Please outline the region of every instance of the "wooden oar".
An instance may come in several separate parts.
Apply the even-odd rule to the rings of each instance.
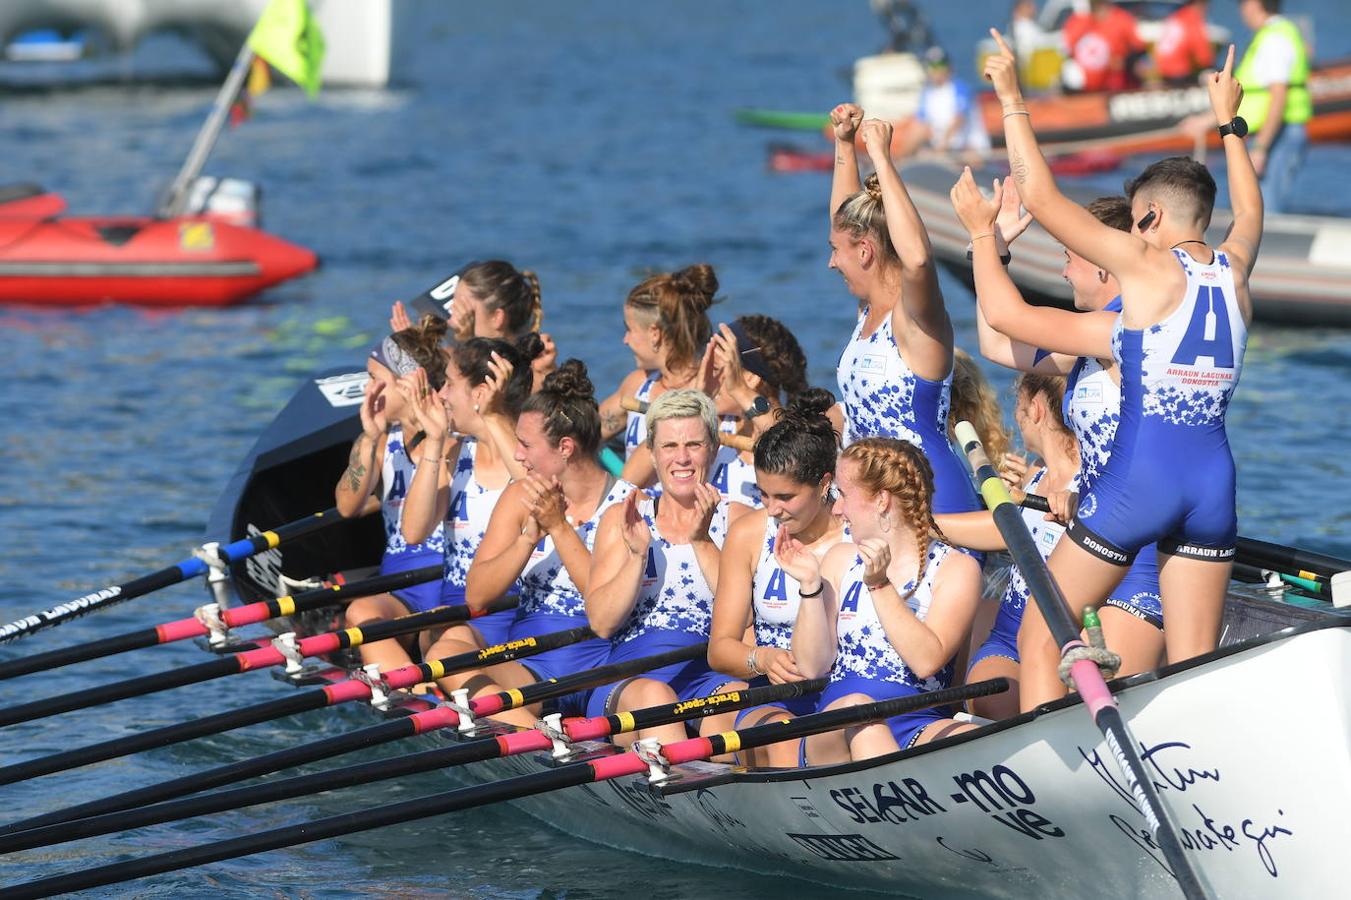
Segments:
[[[281,637],[252,650],[231,654],[212,661],[112,683],[0,709],[0,726],[7,726],[241,673],[286,664],[291,660],[324,655],[384,639],[417,632],[433,626],[466,621],[476,615],[465,606],[443,606],[426,611],[294,640],[288,647]],[[493,604],[482,614],[514,607],[515,598]],[[5,779],[14,766],[0,768],[0,784],[11,783]]]
[[[41,814],[0,827],[0,835],[168,800],[425,733],[459,724],[460,716],[447,706],[438,707],[341,735],[285,749],[156,784]],[[563,696],[704,655],[708,646],[703,643],[650,656],[606,665],[561,678],[472,699],[468,708],[477,716],[486,716]]]
[[[204,559],[194,556],[179,563],[121,584],[102,589],[44,611],[37,612],[0,627],[0,644],[19,639],[85,614],[129,600],[206,573],[211,567]],[[346,520],[333,508],[214,549],[215,556],[221,563],[234,563],[293,539]]]
[[[389,592],[442,578],[443,566],[437,565],[316,589],[219,611],[221,622],[227,628],[236,628],[352,600],[356,598]],[[210,634],[209,626],[195,616],[112,637],[6,661],[0,663],[0,680],[43,671],[130,651]]]
[[[630,751],[505,779],[234,838],[41,879],[0,890],[0,898],[35,898],[107,885],[330,838],[540,794],[560,789],[649,772],[649,763],[636,752]],[[663,761],[675,765],[790,740],[943,705],[956,704],[1009,689],[1007,679],[999,678],[970,685],[849,707],[673,743],[658,748]]]
[[[755,442],[754,438],[747,435],[731,434],[724,432],[719,432],[719,441],[722,445],[734,448],[739,451],[753,451]],[[648,403],[633,397],[622,397],[620,403],[622,408],[628,411],[643,414],[647,413]]]
[[[1139,744],[1130,732],[1097,665],[1089,659],[1079,659],[1070,668],[1075,687],[1123,773],[1152,834],[1185,896],[1191,900],[1208,896],[1181,842],[1180,831],[1159,794],[1139,752]],[[954,431],[980,486],[981,493],[1009,550],[1056,642],[1060,645],[1062,657],[1073,649],[1085,646],[1059,586],[1051,575],[1019,511],[987,455],[971,422],[961,421]]]
[[[1261,571],[1273,572],[1282,579],[1311,592],[1327,594],[1343,579],[1351,588],[1351,561],[1313,552],[1239,536],[1237,540],[1236,563]],[[1048,512],[1050,508],[1046,498],[1035,494],[1026,494],[1017,499],[1018,504],[1026,508]]]
[[[246,787],[37,828],[16,834],[0,836],[0,853],[7,853],[222,812],[513,755],[551,750],[553,741],[541,730],[524,729],[503,735]],[[753,707],[819,692],[828,682],[822,679],[714,694],[696,701],[683,701],[602,717],[564,719],[560,729],[571,742],[603,739],[615,734]]]
[[[371,680],[352,679],[310,691],[300,692],[275,700],[167,726],[34,759],[0,770],[0,784],[13,777],[11,769],[23,780],[57,773],[99,762],[187,741],[346,702],[372,700],[375,689],[403,689],[453,673],[528,657],[594,637],[589,628],[581,627],[511,642],[389,671],[373,688]]]

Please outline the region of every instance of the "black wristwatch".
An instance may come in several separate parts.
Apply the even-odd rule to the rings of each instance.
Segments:
[[[1221,138],[1231,134],[1236,136],[1241,139],[1245,137],[1248,133],[1248,125],[1245,119],[1239,116],[1236,116],[1228,123],[1218,126],[1218,131]]]
[[[767,413],[770,411],[770,405],[766,398],[758,395],[747,409],[743,410],[743,417],[748,420]]]

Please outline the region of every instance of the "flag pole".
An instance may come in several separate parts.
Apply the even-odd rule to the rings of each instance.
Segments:
[[[181,215],[185,209],[191,185],[200,173],[217,140],[231,108],[239,94],[255,55],[246,39],[230,70],[225,81],[217,95],[212,109],[196,138],[187,158],[156,210],[156,217],[165,218]]]

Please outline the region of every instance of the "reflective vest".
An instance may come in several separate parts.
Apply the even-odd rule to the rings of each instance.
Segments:
[[[1247,122],[1251,130],[1255,131],[1261,127],[1267,116],[1271,100],[1267,86],[1257,86],[1253,72],[1254,63],[1264,42],[1283,39],[1290,41],[1295,48],[1295,61],[1287,83],[1288,88],[1283,119],[1284,123],[1295,124],[1307,122],[1313,115],[1313,102],[1307,87],[1309,65],[1307,49],[1296,25],[1284,17],[1272,16],[1259,28],[1235,73],[1235,77],[1243,87],[1244,94],[1238,112]]]

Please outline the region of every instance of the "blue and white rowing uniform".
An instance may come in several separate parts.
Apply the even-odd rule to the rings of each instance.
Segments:
[[[1215,250],[1211,264],[1200,264],[1183,252],[1173,251],[1186,276],[1184,299],[1177,309],[1160,323],[1140,330],[1126,328],[1119,318],[1113,334],[1113,354],[1120,366],[1122,393],[1120,420],[1108,461],[1081,498],[1079,508],[1067,532],[1074,541],[1098,557],[1122,567],[1130,563],[1141,548],[1157,541],[1159,552],[1212,561],[1232,560],[1236,543],[1235,466],[1225,430],[1225,415],[1241,371],[1247,336],[1227,255]]]
[[[1118,426],[1121,401],[1121,389],[1096,357],[1079,357],[1068,376],[1063,407],[1064,418],[1077,437],[1081,463],[1076,490],[1084,493],[1107,463]],[[1159,628],[1164,626],[1158,577],[1156,544],[1150,544],[1140,549],[1124,578],[1105,602]],[[1117,296],[1104,307],[1105,311],[1121,313],[1121,299]]]
[[[626,460],[639,447],[644,445],[646,441],[646,417],[644,413],[628,411],[627,416],[624,443]],[[652,388],[659,378],[659,372],[653,371],[648,373],[643,383],[633,395],[636,400],[646,403],[650,402]]]
[[[917,446],[925,455],[933,470],[935,485],[932,510],[936,513],[967,512],[983,508],[977,497],[968,470],[948,440],[947,429],[952,378],[951,372],[941,381],[926,380],[913,372],[901,355],[892,330],[890,314],[869,337],[861,334],[868,315],[865,308],[849,341],[839,359],[837,377],[845,415],[844,447],[864,437],[879,436],[903,439]]]
[[[834,701],[849,694],[860,693],[878,701],[935,691],[952,686],[954,665],[951,661],[931,677],[922,680],[914,674],[891,643],[877,614],[872,597],[863,580],[864,562],[857,555],[841,577],[837,618],[837,655],[827,685],[820,698],[819,709],[824,710]],[[912,582],[898,589],[902,597],[913,588],[906,603],[919,620],[926,619],[933,600],[933,587],[943,562],[953,550],[948,544],[932,540],[927,555],[926,568],[917,586]],[[886,721],[902,750],[911,746],[925,728],[932,723],[950,717],[943,709],[928,709],[891,718]]]
[[[434,566],[441,562],[445,552],[446,541],[443,524],[439,522],[431,535],[422,543],[409,545],[402,536],[401,521],[408,488],[414,477],[416,465],[409,456],[401,426],[396,424],[391,426],[388,432],[381,472],[381,508],[386,537],[386,546],[380,564],[380,575],[394,574],[418,568]],[[425,611],[441,605],[441,582],[434,580],[394,591],[393,595],[412,612]],[[440,465],[440,460],[430,460],[429,465]]]
[[[651,539],[638,592],[628,619],[613,638],[608,662],[620,662],[705,642],[709,639],[714,591],[703,576],[692,544],[672,544],[659,534],[655,521],[655,499],[644,497],[637,506],[650,531]],[[681,701],[712,695],[723,685],[736,679],[710,669],[705,653],[693,660],[675,663],[645,673],[642,677],[668,683]],[[595,689],[587,705],[587,715],[605,715],[619,685]],[[726,535],[728,503],[719,502],[709,527],[709,537],[720,550]]]
[[[1030,597],[1030,591],[1019,568],[1015,565],[1011,570],[994,624],[988,637],[971,657],[968,670],[984,659],[991,657],[1003,657],[1018,663],[1017,637],[1025,608]],[[1047,559],[1066,528],[1057,522],[1048,521],[1042,511],[1025,508],[1020,512],[1043,560]],[[1042,467],[1025,487],[1026,493],[1037,493],[1036,489],[1044,479],[1047,469]]]
[[[753,627],[756,645],[791,651],[792,632],[800,604],[800,583],[781,568],[774,556],[774,549],[779,525],[773,517],[767,516],[765,531],[751,585]],[[749,708],[739,713],[736,718],[738,725],[751,711],[770,707],[785,709],[798,717],[815,711],[820,694],[811,694]],[[758,676],[747,683],[751,687],[760,687],[769,685],[768,676]]]
[[[477,443],[475,438],[466,435],[462,440],[451,478],[446,522],[448,529],[444,559],[444,573],[442,587],[442,602],[446,604],[464,604],[468,570],[488,527],[492,512],[505,487],[493,489],[484,488],[476,479],[474,471]],[[504,643],[516,612],[508,609],[472,619],[471,623],[488,646]]]
[[[546,534],[541,538],[518,579],[519,601],[509,636],[512,641],[588,625],[583,597],[557,551],[553,538]],[[597,637],[545,652],[521,661],[540,682],[603,665],[611,652],[611,642]],[[604,512],[627,497],[635,488],[630,482],[620,480],[613,482],[592,516],[575,529],[588,551],[593,551],[597,527]],[[573,702],[582,695],[570,695]]]
[[[740,503],[755,509],[763,508],[762,498],[757,482],[753,463],[745,461],[735,448],[728,446],[720,446],[712,466],[709,482],[720,491],[724,500]]]

